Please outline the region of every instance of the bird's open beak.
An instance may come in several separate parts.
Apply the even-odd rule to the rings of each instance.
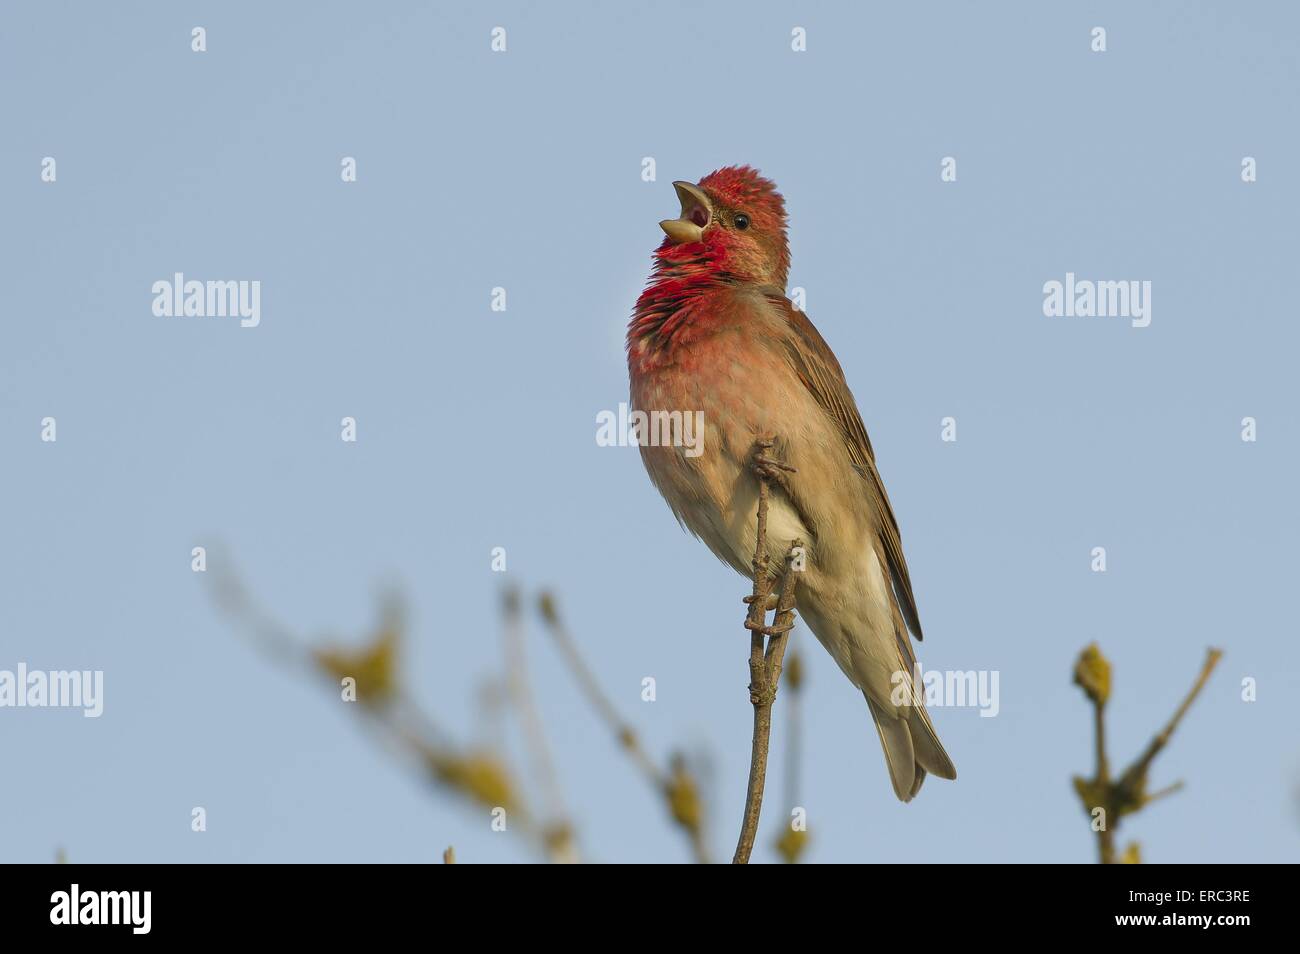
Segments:
[[[712,210],[710,201],[705,193],[696,186],[684,181],[674,181],[673,185],[678,195],[681,205],[681,213],[679,218],[660,221],[660,225],[671,241],[678,244],[701,241],[703,232],[712,220]]]

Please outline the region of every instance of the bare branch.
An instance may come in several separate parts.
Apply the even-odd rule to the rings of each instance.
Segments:
[[[508,694],[519,718],[530,755],[533,773],[540,781],[550,820],[545,826],[544,840],[554,861],[576,863],[578,859],[574,827],[565,809],[561,786],[528,675],[523,619],[518,591],[511,587],[503,595],[504,636]]]
[[[1116,856],[1117,831],[1123,817],[1137,812],[1152,802],[1181,790],[1184,784],[1180,781],[1150,794],[1146,792],[1148,772],[1155,757],[1168,743],[1186,713],[1204,687],[1223,654],[1220,650],[1210,649],[1197,679],[1169,722],[1152,740],[1137,759],[1116,779],[1111,778],[1107,756],[1104,712],[1110,691],[1110,664],[1094,643],[1084,650],[1075,666],[1074,681],[1083,688],[1093,706],[1096,749],[1096,773],[1092,779],[1074,778],[1074,787],[1090,817],[1101,808],[1100,825],[1097,829],[1099,862],[1103,864],[1135,863],[1141,859],[1138,843],[1131,843],[1121,858]]]
[[[803,542],[793,540],[786,558],[774,620],[771,626],[766,625],[766,614],[772,594],[773,579],[768,571],[767,522],[769,499],[769,481],[776,480],[784,485],[784,474],[794,469],[767,456],[775,441],[766,437],[757,442],[754,467],[758,482],[758,503],[755,553],[752,560],[753,584],[745,625],[751,636],[750,659],[750,700],[754,710],[750,768],[742,825],[733,859],[734,864],[748,864],[757,834],[763,798],[770,741],[772,709],[780,679],[788,633],[793,628],[795,595],[794,560]]]
[[[693,859],[706,865],[710,860],[705,834],[704,815],[698,785],[684,758],[674,756],[667,772],[660,768],[643,747],[635,730],[619,713],[588,666],[560,615],[555,597],[551,593],[543,592],[538,599],[538,609],[561,655],[574,675],[584,696],[649,783],[664,800],[674,821],[689,837]]]
[[[801,653],[793,652],[789,657],[785,673],[787,721],[785,752],[785,808],[787,815],[798,805],[802,757],[802,711],[801,700],[805,677]],[[781,833],[775,843],[775,848],[782,859],[789,864],[797,863],[808,845],[809,835],[806,827],[794,828],[791,817],[787,817]]]
[[[1178,726],[1197,697],[1203,689],[1222,656],[1222,651],[1210,648],[1197,679],[1167,725],[1152,740],[1142,754],[1125,772],[1121,780],[1121,784],[1145,783],[1145,778],[1150,765],[1156,756],[1169,742]]]
[[[553,594],[544,591],[538,599],[538,608],[551,636],[589,703],[605,723],[617,740],[647,777],[656,787],[662,788],[665,781],[665,775],[643,749],[634,728],[623,719],[584,660],[574,640],[559,614],[557,602]]]
[[[511,831],[518,831],[549,858],[555,858],[555,843],[535,824],[504,760],[491,752],[456,745],[419,706],[402,683],[399,656],[403,619],[396,601],[387,600],[378,626],[367,643],[359,647],[313,647],[281,624],[252,599],[228,565],[214,578],[216,602],[250,638],[253,644],[280,663],[300,668],[325,681],[336,691],[350,683],[356,702],[349,702],[386,745],[412,758],[431,781],[481,808],[506,810]]]

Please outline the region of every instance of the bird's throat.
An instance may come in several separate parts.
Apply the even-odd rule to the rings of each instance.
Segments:
[[[679,254],[665,255],[663,249],[656,257],[655,270],[650,281],[638,300],[628,328],[627,344],[630,356],[636,353],[648,353],[670,348],[692,321],[708,310],[699,307],[702,301],[720,288],[735,284],[736,278],[718,266],[717,260],[701,247],[698,255],[681,255],[682,247],[672,249]]]

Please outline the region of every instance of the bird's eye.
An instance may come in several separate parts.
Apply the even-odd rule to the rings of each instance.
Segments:
[[[748,228],[750,224],[750,220],[748,216],[743,213],[737,213],[734,218],[734,225],[739,230],[744,230]]]

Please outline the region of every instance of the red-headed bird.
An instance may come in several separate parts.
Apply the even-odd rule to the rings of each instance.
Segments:
[[[769,566],[780,567],[795,539],[806,541],[805,570],[795,574],[797,606],[805,621],[851,682],[863,693],[878,730],[895,794],[904,802],[916,795],[927,773],[951,780],[957,775],[911,682],[917,667],[908,632],[920,640],[922,633],[898,528],[864,425],[837,359],[810,321],[785,295],[789,261],[784,202],[773,183],[748,166],[720,168],[697,183],[674,182],[681,205],[681,217],[661,222],[666,238],[654,254],[654,271],[629,324],[627,344],[633,410],[703,414],[703,443],[677,447],[640,440],[643,461],[651,479],[681,523],[738,572],[749,576],[755,549],[758,481],[751,465],[757,440],[773,436],[777,442],[769,453],[795,469],[771,487],[767,538]]]

